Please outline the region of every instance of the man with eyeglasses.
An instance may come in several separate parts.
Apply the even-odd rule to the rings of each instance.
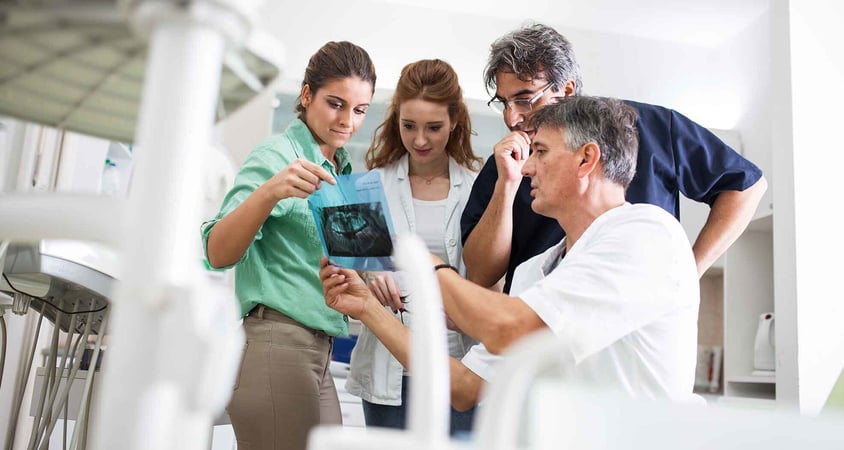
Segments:
[[[505,123],[511,131],[494,146],[493,153],[477,177],[461,221],[467,278],[483,286],[491,287],[504,277],[504,293],[510,292],[513,274],[518,265],[560,241],[565,233],[555,220],[536,214],[530,207],[530,179],[521,175],[520,171],[530,152],[531,130],[524,129],[525,119],[533,112],[566,96],[580,95],[582,87],[581,76],[571,44],[553,28],[539,24],[518,29],[501,37],[492,44],[485,75],[486,88],[496,90],[489,106],[503,115]],[[639,145],[638,170],[626,194],[630,203],[649,203],[661,207],[679,219],[679,194],[711,206],[709,216],[693,247],[699,277],[739,237],[749,223],[767,186],[760,170],[703,127],[674,111],[657,106],[627,101],[638,113]]]

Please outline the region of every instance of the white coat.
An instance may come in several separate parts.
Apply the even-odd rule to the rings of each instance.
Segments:
[[[401,395],[403,367],[365,326],[361,331],[351,357],[351,369],[345,387],[348,392],[372,403],[397,406],[401,404]],[[444,246],[448,257],[448,264],[458,268],[460,273],[465,276],[465,266],[463,262],[460,220],[477,173],[465,168],[449,157],[449,180],[451,184],[446,202]],[[416,231],[414,208],[408,169],[408,156],[407,154],[391,165],[375,170],[381,173],[385,194],[396,234]],[[459,360],[476,342],[469,337],[449,330],[449,353]],[[404,324],[411,327],[411,314],[403,313]],[[408,310],[412,311],[412,293],[408,293]],[[396,280],[401,287],[401,273],[396,273]]]

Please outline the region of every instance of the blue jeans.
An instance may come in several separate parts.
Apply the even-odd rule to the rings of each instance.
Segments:
[[[408,403],[409,382],[410,377],[404,376],[402,379],[401,405],[396,406],[376,404],[363,400],[362,403],[366,426],[401,429],[406,429],[406,415]],[[467,434],[472,431],[473,420],[476,406],[466,411],[460,412],[451,407],[450,424],[450,432],[453,437]]]

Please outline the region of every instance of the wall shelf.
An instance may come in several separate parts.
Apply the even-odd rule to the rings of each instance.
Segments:
[[[777,375],[754,375],[754,345],[760,315],[774,312],[773,263],[773,214],[764,213],[752,220],[745,231],[728,250],[701,278],[701,312],[699,318],[699,346],[721,346],[723,350],[723,397],[776,400]],[[708,215],[708,207],[681,197],[681,222],[688,235],[690,243],[694,242]]]
[[[760,315],[774,313],[772,216],[768,215],[751,221],[747,229],[726,253],[724,269],[724,340],[725,356],[724,365],[725,395],[742,397],[776,399],[777,383],[777,374],[754,375],[754,346]]]
[[[731,376],[725,380],[729,383],[749,383],[776,384],[776,376],[746,375],[748,376]]]

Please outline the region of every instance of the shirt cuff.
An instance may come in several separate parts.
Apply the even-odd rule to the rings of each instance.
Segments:
[[[484,380],[489,381],[493,376],[495,371],[494,367],[502,357],[498,355],[490,354],[482,343],[473,346],[461,361],[463,365]]]

